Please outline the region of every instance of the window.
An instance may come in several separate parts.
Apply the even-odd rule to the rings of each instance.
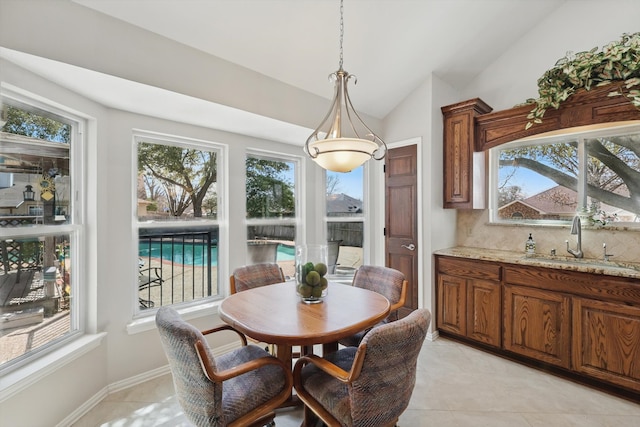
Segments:
[[[0,176],[0,311],[3,317],[0,333],[0,375],[58,348],[83,331],[81,298],[85,281],[79,277],[77,266],[84,262],[81,240],[82,218],[81,163],[83,120],[58,107],[7,91],[2,98],[4,124],[1,129]]]
[[[506,222],[559,224],[568,223],[578,213],[587,217],[591,225],[600,226],[612,223],[631,224],[640,222],[640,126],[627,126],[516,142],[491,149],[493,191],[492,196],[492,222]]]
[[[347,173],[340,173],[326,170],[326,195],[327,239],[331,246],[331,242],[338,242],[338,258],[335,268],[329,273],[336,274],[352,275],[356,268],[363,264],[363,244],[365,212],[364,205],[364,166],[361,166]]]
[[[246,204],[247,226],[247,264],[252,264],[264,262],[277,262],[283,270],[285,276],[290,277],[294,276],[294,268],[297,213],[297,181],[299,160],[282,156],[256,152],[247,154],[246,161]]]
[[[136,294],[138,309],[142,311],[173,304],[188,304],[219,295],[218,252],[220,233],[218,221],[220,217],[218,210],[221,198],[221,146],[208,142],[148,133],[137,133],[135,137],[137,148],[138,177],[136,181],[138,240],[138,272]]]

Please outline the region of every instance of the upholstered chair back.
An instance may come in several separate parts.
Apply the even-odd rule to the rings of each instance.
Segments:
[[[386,297],[392,306],[398,302],[402,296],[403,282],[405,281],[405,277],[403,273],[393,268],[382,266],[362,265],[355,273],[353,281],[353,286],[367,289],[378,293]],[[397,320],[397,311],[393,311],[387,320]]]
[[[231,280],[232,284],[231,292],[234,293],[261,286],[283,282],[285,281],[284,274],[278,264],[272,263],[261,263],[240,267],[234,270]]]
[[[349,387],[349,392],[352,422],[354,426],[369,425],[387,425],[399,417],[408,406],[415,385],[416,377],[417,359],[428,330],[431,318],[430,311],[423,309],[414,311],[405,318],[377,327],[368,332],[361,343],[358,351],[366,351],[360,375]]]
[[[203,370],[195,345],[198,340],[205,344],[209,358],[209,363],[215,368],[215,360],[201,332],[190,324],[182,320],[176,311],[168,307],[161,307],[157,313],[156,322],[162,344],[168,359],[178,400],[187,417],[196,425],[223,425],[222,408],[222,384],[210,381]]]

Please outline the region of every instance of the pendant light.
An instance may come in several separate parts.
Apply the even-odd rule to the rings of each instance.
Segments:
[[[347,84],[350,79],[354,79],[354,85],[358,79],[343,69],[343,41],[344,31],[343,8],[343,0],[340,0],[340,50],[339,69],[329,76],[330,81],[335,81],[335,92],[330,109],[320,124],[305,142],[304,151],[319,165],[325,169],[337,172],[348,172],[360,166],[371,158],[379,161],[385,157],[387,149],[385,142],[372,131],[363,121],[355,110],[350,99],[347,88]]]

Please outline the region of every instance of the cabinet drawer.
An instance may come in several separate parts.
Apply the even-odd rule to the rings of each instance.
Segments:
[[[438,272],[461,277],[482,279],[487,280],[500,281],[501,266],[496,263],[491,263],[475,260],[470,260],[457,258],[437,257],[438,268]]]
[[[596,299],[615,301],[635,305],[640,305],[640,284],[638,280],[604,275],[599,275],[541,267],[520,266],[516,267],[505,266],[503,273],[505,283],[520,285],[561,292]]]

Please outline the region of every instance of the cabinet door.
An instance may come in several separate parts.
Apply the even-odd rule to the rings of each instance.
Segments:
[[[576,371],[640,392],[640,308],[616,303],[611,303],[579,298],[573,298],[573,364]]]
[[[563,294],[520,286],[505,284],[504,289],[504,349],[566,368],[570,366],[570,304],[570,298]]]
[[[437,328],[453,333],[464,336],[466,335],[466,280],[459,277],[440,274],[438,277],[437,300]]]
[[[490,107],[481,100],[477,98],[441,108],[443,114],[444,126],[443,143],[444,176],[443,187],[445,208],[480,209],[485,208],[484,191],[484,152],[477,152],[474,166],[474,128],[476,116],[491,111]]]
[[[483,280],[469,279],[467,283],[467,337],[483,343],[497,347],[501,347],[501,303],[501,290],[500,283]]]

